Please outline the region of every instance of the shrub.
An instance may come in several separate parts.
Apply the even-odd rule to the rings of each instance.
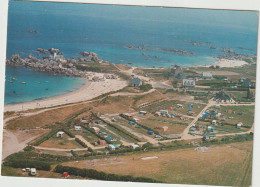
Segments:
[[[84,143],[84,142],[77,138],[75,138],[75,141],[79,143],[79,144],[85,148],[89,147]]]
[[[140,88],[139,86],[140,90],[144,91],[148,91],[153,88],[151,84],[144,84],[140,86]]]
[[[59,165],[58,164],[54,170],[54,171],[58,173],[68,172],[71,175],[86,177],[94,179],[112,181],[123,181],[142,182],[148,182],[155,183],[160,182],[153,179],[144,177],[135,177],[128,175],[123,175],[111,174],[100,171],[99,171],[92,169],[81,169],[73,167]]]
[[[36,149],[32,146],[27,146],[22,150],[30,152],[28,151],[34,151]]]

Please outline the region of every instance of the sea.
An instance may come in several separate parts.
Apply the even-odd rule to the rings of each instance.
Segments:
[[[14,54],[19,54],[22,58],[31,55],[37,55],[36,48],[57,48],[64,53],[65,58],[79,58],[79,51],[91,51],[97,53],[101,59],[114,63],[124,64],[141,67],[170,67],[175,64],[182,66],[207,65],[217,62],[216,56],[223,54],[220,48],[230,48],[236,52],[246,54],[256,54],[257,48],[258,18],[258,13],[254,11],[213,10],[201,9],[174,8],[104,5],[68,3],[40,2],[20,1],[9,1],[7,48],[7,59]],[[79,89],[85,82],[82,78],[68,77],[41,72],[35,72],[22,67],[6,67],[5,104],[10,104],[43,99],[63,94]],[[174,49],[193,52],[195,55],[182,55],[165,50],[157,49]],[[144,46],[148,50],[129,49],[129,46]],[[201,42],[202,46],[195,45],[191,42]],[[39,31],[39,33],[30,33],[28,30]],[[14,76],[18,81],[9,82]],[[211,50],[210,45],[218,48]],[[18,80],[27,83],[21,85]]]

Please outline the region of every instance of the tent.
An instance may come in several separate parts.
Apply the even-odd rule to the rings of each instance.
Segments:
[[[111,140],[112,138],[109,136],[106,137],[107,140]]]
[[[188,107],[193,108],[193,104],[189,104]]]
[[[153,135],[154,133],[154,131],[150,130],[149,130],[146,132],[150,135]]]
[[[168,110],[172,110],[174,108],[170,107],[169,106]]]

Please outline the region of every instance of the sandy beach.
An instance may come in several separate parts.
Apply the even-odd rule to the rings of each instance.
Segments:
[[[20,111],[24,110],[40,108],[49,107],[60,105],[77,102],[86,101],[94,98],[108,92],[119,90],[127,86],[127,82],[117,79],[105,79],[107,80],[94,82],[92,81],[86,80],[86,84],[78,90],[60,96],[52,97],[47,99],[28,102],[15,104],[7,105],[4,106],[4,111]]]
[[[214,65],[217,65],[221,67],[240,67],[249,63],[246,62],[241,60],[231,60],[225,59],[221,59]]]

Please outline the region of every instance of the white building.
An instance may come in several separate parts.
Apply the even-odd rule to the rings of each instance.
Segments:
[[[80,131],[81,130],[81,126],[74,126],[74,130],[76,131]]]
[[[58,133],[57,131],[56,137],[63,137],[64,132],[63,131],[59,131]]]
[[[139,147],[140,146],[136,144],[132,144],[131,147],[133,149],[135,149]]]
[[[195,88],[195,80],[191,79],[183,79],[182,83],[183,81],[183,88]]]
[[[213,77],[211,72],[202,72],[201,77],[203,79],[212,79]]]
[[[117,145],[113,144],[109,144],[108,147],[109,151],[110,149],[111,151],[116,149],[119,148]]]

